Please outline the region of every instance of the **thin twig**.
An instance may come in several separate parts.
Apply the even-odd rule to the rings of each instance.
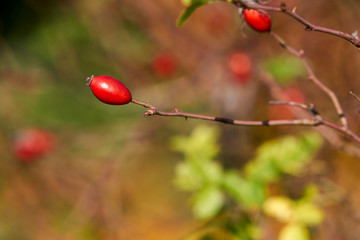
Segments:
[[[351,91],[349,93],[353,96],[360,102],[360,98],[355,94]]]
[[[341,126],[335,124],[331,122],[323,120],[321,117],[316,117],[312,119],[301,119],[287,120],[289,119],[281,120],[272,120],[256,121],[236,120],[228,118],[197,114],[189,113],[176,109],[170,112],[164,111],[159,111],[155,106],[148,102],[143,102],[133,99],[132,102],[138,105],[140,105],[148,109],[144,115],[147,116],[153,116],[155,115],[173,117],[184,117],[185,119],[190,118],[211,121],[220,122],[226,124],[241,126],[310,126],[314,127],[318,126],[323,125],[341,132],[346,134],[352,138],[360,144],[360,137],[350,130],[346,130]],[[314,112],[312,112],[315,116]]]
[[[323,124],[315,129],[323,135],[325,139],[327,139],[329,143],[338,149],[345,151],[347,153],[360,158],[360,150],[359,146],[360,140],[359,136],[350,130],[344,130],[343,126],[339,126],[335,124],[325,120],[323,120],[319,113],[315,109],[313,106],[313,110],[309,110],[315,118],[319,118]],[[272,76],[265,72],[260,75],[261,81],[266,85],[270,92],[273,98],[279,101],[283,101],[282,93],[282,89],[276,81],[272,77]],[[304,109],[291,109],[298,118],[310,118],[309,114],[304,111],[294,111],[297,110],[306,110]],[[335,132],[341,132],[346,135],[349,136],[355,140],[355,144],[351,144],[343,138]]]
[[[272,100],[274,101],[269,101],[269,104],[273,104],[286,105],[297,107],[311,112],[313,114],[315,118],[320,118],[318,119],[322,120],[322,118],[317,110],[316,110],[314,105],[312,104],[307,105],[307,104],[300,103],[289,101],[276,101]]]
[[[337,113],[343,126],[345,130],[349,128],[348,123],[343,110],[337,97],[335,93],[317,78],[314,72],[311,67],[309,62],[305,56],[305,54],[303,50],[298,51],[293,48],[286,43],[279,35],[274,32],[271,32],[271,34],[279,43],[281,47],[282,47],[294,55],[301,59],[308,74],[308,79],[312,81],[314,83],[323,91],[329,96],[333,103]]]
[[[132,102],[138,105],[140,105],[148,109],[144,115],[149,116],[157,115],[161,116],[180,117],[197,119],[220,122],[227,124],[242,126],[287,126],[291,125],[306,126],[317,126],[322,124],[321,120],[316,118],[312,119],[295,119],[287,120],[289,119],[279,120],[270,120],[258,121],[236,120],[232,119],[223,117],[218,117],[206,115],[184,112],[178,109],[174,109],[170,112],[164,111],[159,110],[151,104],[147,102],[143,102],[133,99]]]
[[[269,101],[269,104],[276,105],[288,105],[300,108],[307,110],[309,110],[314,106],[304,104],[291,101],[275,101],[271,100],[273,101]]]
[[[241,7],[259,9],[269,11],[278,12],[282,12],[288,15],[293,18],[300,23],[305,26],[305,30],[308,31],[312,31],[319,32],[335,36],[343,39],[351,43],[358,48],[360,48],[360,39],[350,34],[340,31],[328,28],[315,25],[306,20],[298,14],[296,13],[295,8],[293,9],[288,9],[285,4],[286,3],[282,3],[280,7],[268,6],[263,5],[255,3],[251,1],[239,0],[234,0],[232,1],[236,6]]]

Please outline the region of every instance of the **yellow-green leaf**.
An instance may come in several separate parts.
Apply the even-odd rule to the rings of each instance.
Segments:
[[[308,229],[303,225],[301,224],[291,223],[293,224],[287,224],[280,232],[278,240],[310,240],[309,233]]]
[[[285,222],[291,221],[290,220],[294,211],[294,205],[293,201],[288,198],[281,196],[277,197],[272,197],[270,198],[265,202],[263,207],[266,214],[275,218],[280,221]]]
[[[225,198],[222,192],[219,188],[213,187],[208,187],[210,188],[205,188],[197,192],[194,199],[193,212],[196,218],[203,219],[208,219],[215,216],[220,210],[223,206]]]
[[[185,23],[185,22],[192,14],[197,8],[201,7],[201,6],[206,4],[206,2],[196,2],[192,4],[183,11],[177,21],[177,26],[180,26]]]
[[[301,223],[307,225],[316,225],[320,223],[321,223],[324,218],[324,214],[322,210],[319,207],[312,203],[300,203],[295,209],[294,216],[294,220],[299,223]]]

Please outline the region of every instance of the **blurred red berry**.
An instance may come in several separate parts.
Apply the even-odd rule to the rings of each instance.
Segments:
[[[271,27],[271,19],[268,13],[260,10],[250,9],[244,9],[243,11],[243,15],[245,19],[249,26],[253,28],[255,30],[261,32],[266,32],[270,31]]]
[[[270,105],[269,110],[269,118],[272,119],[294,119],[295,117],[292,110],[295,108],[290,106],[284,105]],[[302,90],[302,89],[296,86],[289,86],[284,88],[282,93],[283,95],[283,101],[291,102],[304,103],[305,103],[306,99],[305,100],[305,95]]]
[[[28,128],[18,132],[14,140],[13,147],[14,155],[19,161],[27,163],[32,162],[39,159],[53,150],[56,145],[56,138],[54,134],[46,130],[39,129],[35,128]]]
[[[153,60],[152,65],[154,72],[158,75],[164,77],[168,77],[172,75],[175,72],[176,68],[176,62],[174,56],[171,54],[166,52],[162,52],[158,54],[157,54]]]
[[[251,78],[252,72],[252,62],[248,54],[240,52],[235,52],[230,55],[228,59],[228,66],[233,76],[234,81],[241,84],[245,84],[248,83]]]
[[[305,94],[304,94],[302,89],[296,86],[288,86],[283,89],[284,99],[286,101],[291,101],[300,103],[304,103],[305,101]]]
[[[87,79],[87,84],[91,89],[94,95],[101,101],[108,104],[115,105],[123,105],[129,103],[132,99],[131,93],[128,89],[123,83],[118,80],[114,78],[109,76],[102,75],[100,76],[92,76]]]

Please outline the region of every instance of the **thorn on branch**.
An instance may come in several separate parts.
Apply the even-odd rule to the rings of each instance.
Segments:
[[[286,3],[282,1],[280,5],[281,11],[286,12],[287,8],[286,10]]]
[[[173,111],[175,113],[182,113],[184,112],[176,108],[174,108]]]
[[[299,57],[303,58],[305,55],[305,53],[303,49],[302,49],[298,51],[299,55]]]
[[[279,41],[279,43],[280,47],[281,47],[285,49],[287,48],[287,46],[285,42],[283,41]]]

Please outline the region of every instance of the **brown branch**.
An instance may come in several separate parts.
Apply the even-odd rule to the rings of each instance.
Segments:
[[[301,119],[287,120],[289,119],[281,120],[272,120],[256,121],[236,120],[228,118],[211,116],[206,115],[196,114],[186,112],[176,109],[170,112],[158,110],[155,106],[148,102],[143,102],[133,99],[132,102],[136,104],[144,107],[148,109],[144,115],[147,116],[153,116],[155,115],[173,117],[184,117],[185,119],[190,118],[211,121],[220,122],[226,124],[241,126],[310,126],[314,127],[318,126],[323,125],[341,132],[346,134],[352,138],[360,144],[360,137],[351,131],[349,130],[344,130],[343,127],[322,119],[316,111],[313,111],[314,107],[306,107],[302,104],[290,102],[286,104],[292,105],[306,109],[312,112],[315,117],[312,119]]]
[[[308,31],[312,31],[319,32],[335,36],[343,39],[351,43],[358,48],[360,48],[360,39],[350,34],[340,31],[329,28],[323,27],[313,24],[306,20],[294,11],[296,10],[294,9],[288,9],[285,4],[286,3],[282,3],[280,7],[268,6],[263,5],[255,3],[249,3],[248,1],[242,0],[234,0],[232,1],[237,7],[251,8],[269,11],[278,12],[282,12],[288,15],[300,23],[305,26],[305,30]]]
[[[305,118],[309,118],[311,116],[307,112],[311,112],[315,119],[319,119],[319,126],[316,130],[319,132],[334,146],[339,149],[341,149],[352,155],[359,157],[360,153],[359,145],[348,144],[340,137],[333,131],[331,129],[349,136],[357,142],[355,143],[360,143],[360,137],[349,129],[344,129],[342,125],[337,125],[333,123],[323,119],[312,104],[308,105],[294,103],[297,107],[300,107],[300,109],[292,109],[297,117]],[[273,98],[279,101],[270,101],[270,103],[283,103],[291,106],[293,104],[292,102],[286,102],[282,100],[282,89],[272,77],[266,73],[260,74],[260,78],[264,84],[268,87]],[[308,110],[306,111],[296,111],[294,110]]]
[[[300,50],[298,51],[286,44],[286,42],[277,34],[273,32],[271,32],[271,34],[279,43],[281,47],[282,47],[294,55],[301,59],[308,74],[308,79],[312,81],[314,83],[324,92],[328,95],[333,103],[334,106],[342,124],[345,130],[349,129],[348,123],[336,94],[318,79],[315,74],[310,65],[308,60],[305,57],[304,51]]]
[[[132,102],[138,105],[140,105],[148,109],[144,115],[147,116],[160,115],[158,116],[180,117],[197,119],[210,121],[214,121],[223,123],[228,124],[242,126],[287,126],[291,125],[306,126],[317,126],[323,124],[321,120],[316,118],[312,119],[279,120],[250,121],[244,120],[236,120],[228,118],[211,116],[184,112],[178,109],[174,109],[174,110],[170,112],[164,111],[159,110],[150,103],[146,102],[143,102],[133,99]]]
[[[315,118],[320,118],[318,119],[322,120],[322,118],[317,110],[316,110],[314,105],[312,104],[307,105],[302,103],[300,103],[289,101],[284,101],[280,100],[278,101],[269,101],[269,105],[270,104],[287,105],[297,107],[302,109],[305,110],[309,111],[313,114]]]

